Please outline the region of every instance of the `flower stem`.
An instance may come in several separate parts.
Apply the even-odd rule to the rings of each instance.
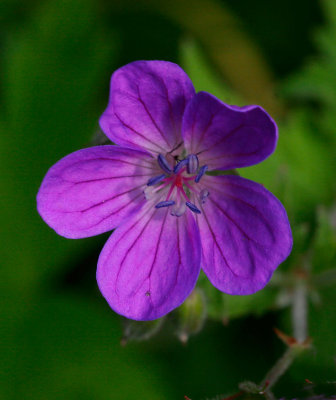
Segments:
[[[305,280],[301,279],[298,279],[294,290],[292,308],[292,317],[293,335],[298,343],[303,343],[307,338],[307,324],[308,326],[307,317],[308,306],[307,301],[307,288]]]
[[[285,352],[278,360],[275,364],[267,373],[260,386],[268,388],[264,391],[268,391],[278,380],[285,372],[289,367],[294,359],[297,352],[297,349],[294,347],[288,347]]]
[[[277,329],[275,331],[280,339],[287,345],[287,348],[283,354],[266,374],[262,382],[258,385],[253,382],[242,382],[239,387],[243,393],[247,393],[263,395],[266,400],[275,400],[275,397],[271,390],[274,385],[288,369],[297,356],[310,347],[310,340],[308,336],[308,325],[307,321],[308,315],[308,302],[307,297],[308,295],[307,276],[303,271],[297,271],[294,282],[295,286],[293,291],[291,312],[293,331],[293,337],[289,336]],[[241,392],[239,392],[235,397],[239,396]]]
[[[284,353],[267,373],[261,384],[261,387],[265,387],[265,395],[267,394],[272,395],[270,389],[288,369],[296,357],[309,347],[309,342],[307,332],[308,303],[307,300],[307,286],[306,281],[303,277],[298,276],[294,290],[293,296],[291,313],[294,338],[287,338],[291,340],[287,342],[288,347]]]
[[[245,393],[242,391],[239,392],[223,399],[220,400],[233,400],[239,397]]]

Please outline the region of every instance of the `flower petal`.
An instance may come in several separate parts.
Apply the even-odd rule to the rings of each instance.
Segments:
[[[209,169],[232,169],[257,164],[269,156],[275,150],[277,139],[277,126],[270,116],[259,106],[240,107],[227,105],[208,93],[200,92],[189,102],[184,115],[182,132],[187,152],[198,156],[200,163],[208,165]]]
[[[194,95],[194,89],[191,81],[184,71],[174,63],[162,61],[136,61],[119,69],[112,75],[111,82],[109,103],[100,120],[100,126],[107,136],[116,143],[127,147],[145,149],[153,153],[165,153],[171,150],[182,140],[181,131],[182,117],[187,103]]]
[[[135,320],[151,320],[161,317],[180,305],[194,288],[200,269],[201,248],[198,229],[194,219],[188,212],[179,218],[170,215],[170,210],[166,208],[155,209],[149,202],[150,207],[146,206],[141,212],[129,220],[115,231],[103,249],[98,262],[97,279],[100,290],[113,310],[122,315]]]
[[[37,196],[38,211],[47,224],[51,226],[58,234],[70,238],[81,238],[96,235],[112,229],[119,225],[122,221],[143,205],[145,201],[143,191],[149,178],[157,173],[153,166],[153,158],[148,154],[140,151],[127,149],[116,146],[98,146],[77,151],[65,157],[50,168],[43,181]]]
[[[200,231],[203,254],[203,269],[213,285],[225,293],[239,295],[251,294],[263,288],[271,278],[272,274],[279,264],[286,259],[292,248],[292,235],[285,209],[277,198],[262,186],[256,183],[238,176],[225,175],[227,176],[205,176],[201,183],[210,193],[205,203],[200,205],[203,214],[196,216]]]

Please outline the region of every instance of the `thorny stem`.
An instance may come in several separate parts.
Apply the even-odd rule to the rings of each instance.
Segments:
[[[276,362],[270,370],[266,374],[260,385],[257,385],[252,382],[249,382],[240,384],[241,391],[222,400],[232,400],[237,398],[244,393],[256,393],[264,395],[267,400],[274,400],[276,399],[271,389],[292,364],[296,357],[309,348],[310,342],[308,335],[308,326],[307,322],[308,312],[308,303],[307,298],[308,294],[307,287],[307,282],[305,274],[299,273],[296,279],[292,300],[292,307],[291,311],[292,319],[293,333],[294,337],[290,337],[278,331],[278,335],[288,346],[284,353]],[[335,272],[333,269],[332,277],[336,276]],[[322,283],[323,285],[325,280],[321,278]]]
[[[271,390],[274,385],[287,370],[291,365],[295,358],[309,347],[309,340],[307,334],[307,283],[305,274],[298,273],[292,299],[292,307],[291,312],[294,337],[288,336],[277,330],[276,331],[278,335],[286,344],[288,346],[284,353],[276,362],[270,370],[266,374],[260,385],[256,385],[253,382],[245,384],[243,382],[240,386],[246,393],[256,393],[263,394],[267,400],[274,400],[275,398]]]
[[[290,337],[276,329],[275,330],[280,339],[281,339],[286,343],[287,347],[284,353],[267,373],[262,382],[258,385],[252,382],[244,382],[239,385],[241,391],[223,400],[231,400],[236,398],[245,393],[264,395],[267,400],[274,400],[276,399],[271,389],[292,364],[296,357],[309,348],[310,342],[307,332],[307,318],[308,314],[307,289],[307,284],[306,275],[303,271],[299,271],[295,280],[295,285],[292,300],[292,310],[291,308],[293,331],[294,337]]]
[[[244,393],[245,392],[241,391],[235,394],[230,396],[223,399],[220,400],[233,400],[244,394]]]
[[[278,380],[285,372],[291,364],[295,357],[297,353],[297,349],[294,347],[288,347],[284,353],[278,360],[275,364],[267,373],[260,386],[265,387],[267,386],[266,390],[269,391],[270,389]]]
[[[308,305],[307,302],[307,286],[305,278],[302,276],[298,276],[294,290],[291,313],[292,315],[292,322],[294,338],[292,343],[288,343],[288,347],[272,368],[268,371],[260,386],[265,387],[265,391],[264,391],[266,398],[270,399],[274,397],[270,390],[272,387],[286,371],[290,366],[296,357],[308,348],[307,339],[308,341],[307,328]]]

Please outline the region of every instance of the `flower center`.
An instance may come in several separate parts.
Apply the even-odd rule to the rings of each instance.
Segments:
[[[160,168],[164,173],[154,176],[148,180],[145,195],[148,200],[154,197],[157,202],[155,208],[171,207],[171,215],[178,216],[183,215],[187,207],[193,212],[197,214],[201,214],[200,210],[195,203],[190,201],[190,196],[196,199],[200,204],[204,204],[209,194],[208,189],[200,189],[198,184],[208,168],[206,165],[200,167],[197,155],[191,154],[181,160],[175,160],[173,166],[164,155],[159,154],[157,161]]]

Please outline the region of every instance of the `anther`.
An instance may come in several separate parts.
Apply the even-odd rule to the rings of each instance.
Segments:
[[[158,208],[167,207],[175,204],[175,201],[171,200],[167,200],[169,201],[162,201],[156,204],[155,207],[156,208]]]
[[[198,158],[196,155],[192,154],[189,154],[187,158],[188,162],[187,167],[187,172],[190,174],[194,174],[198,170],[199,164]]]
[[[181,161],[174,167],[174,172],[175,174],[179,172],[182,168],[188,164],[188,159],[185,159]]]
[[[167,177],[165,176],[167,175],[163,174],[161,175],[160,175],[150,178],[147,183],[147,186],[152,186],[160,182]]]
[[[195,179],[195,182],[198,183],[207,170],[209,166],[205,165],[200,168],[198,173]]]
[[[195,204],[192,203],[187,201],[186,204],[187,207],[193,212],[199,214],[201,214],[201,211],[197,208]]]
[[[207,189],[202,189],[199,195],[201,202],[203,205],[206,201],[206,200],[210,193],[209,192]]]
[[[159,165],[163,171],[169,174],[173,171],[172,170],[166,158],[161,154],[159,154],[157,160]]]

